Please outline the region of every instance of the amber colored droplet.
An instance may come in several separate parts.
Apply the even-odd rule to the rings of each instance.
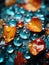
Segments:
[[[22,28],[24,25],[24,23],[22,22],[18,22],[17,25],[17,27]]]
[[[31,21],[27,24],[26,25],[29,30],[33,32],[41,32],[42,30],[42,23],[41,23],[39,18],[35,17],[33,17]]]
[[[28,46],[29,46],[30,53],[33,55],[38,55],[39,53],[40,52],[46,49],[46,46],[44,40],[40,39],[42,38],[38,38],[36,39],[31,42],[30,42]]]
[[[10,6],[16,3],[16,0],[5,0],[5,4],[6,6]]]
[[[22,7],[23,7],[27,10],[33,11],[33,12],[38,10],[41,6],[42,0],[24,0],[24,4],[23,2]]]
[[[14,65],[22,65],[26,63],[27,62],[26,59],[25,59],[23,54],[19,51],[18,51],[16,59],[15,57]]]
[[[49,59],[49,52],[46,53],[46,58]]]
[[[5,25],[4,27],[3,36],[5,39],[6,44],[7,43],[14,39],[14,38],[16,31],[16,27],[13,27]]]

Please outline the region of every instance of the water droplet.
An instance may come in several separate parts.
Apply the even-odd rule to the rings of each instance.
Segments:
[[[17,21],[13,19],[12,19],[10,20],[9,21],[9,25],[12,26],[16,26]]]
[[[20,32],[20,37],[24,39],[28,39],[30,36],[30,31],[26,29],[22,30]]]
[[[13,45],[9,45],[7,48],[7,52],[9,53],[13,53],[14,49],[12,46]]]
[[[26,53],[25,52],[24,56],[26,59],[30,59],[31,57],[31,56],[27,50]]]
[[[22,39],[20,37],[16,37],[18,38],[15,38],[13,42],[15,46],[21,46],[22,44]]]

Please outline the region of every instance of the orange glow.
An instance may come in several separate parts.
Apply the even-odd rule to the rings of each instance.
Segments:
[[[24,25],[24,23],[22,22],[18,22],[17,25],[17,27],[22,28]]]
[[[6,44],[7,43],[14,39],[14,38],[16,31],[16,27],[6,26],[4,26],[3,36],[5,39]]]
[[[38,38],[34,40],[28,44],[29,49],[31,54],[36,56],[36,55],[40,54],[38,53],[46,49],[46,47],[45,43],[42,39]]]
[[[33,12],[38,10],[41,6],[41,4],[42,0],[26,0],[25,4],[22,4],[23,7],[27,10],[33,11]]]
[[[10,6],[16,3],[16,0],[5,0],[5,4],[6,6]]]
[[[26,25],[29,30],[35,32],[41,32],[42,30],[42,23],[41,23],[39,18],[35,17],[33,17],[33,19],[27,24]]]

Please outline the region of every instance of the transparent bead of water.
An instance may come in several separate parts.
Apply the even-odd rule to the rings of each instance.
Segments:
[[[46,14],[46,5],[44,3],[41,5],[41,9],[42,15],[43,13]]]
[[[42,24],[42,30],[46,29],[45,28],[45,24]]]
[[[0,62],[1,64],[4,60],[4,58],[2,57],[0,57]]]
[[[19,8],[17,4],[16,3],[13,7],[15,11],[16,14],[19,10]]]
[[[19,11],[21,14],[25,14],[26,11],[25,11],[23,7],[20,7]]]
[[[39,12],[35,13],[35,16],[40,17],[38,18],[42,21],[41,22],[45,20],[44,16],[41,12],[37,13]]]
[[[1,64],[4,60],[3,54],[1,52],[0,54],[0,62]]]
[[[22,53],[24,53],[25,49],[22,48],[22,47],[18,50]]]
[[[26,51],[26,54],[25,52],[24,56],[26,59],[30,59],[31,57],[30,53],[28,52],[30,51]]]
[[[13,45],[8,45],[7,50],[8,53],[13,53],[14,49],[12,46]]]
[[[24,29],[20,31],[20,37],[23,39],[28,39],[30,36],[30,31],[26,29]]]
[[[31,40],[36,40],[34,39],[38,38],[38,34],[34,33],[31,37]]]
[[[17,21],[13,19],[12,19],[10,20],[9,21],[9,25],[12,26],[16,26]]]
[[[22,39],[19,37],[15,37],[17,38],[14,38],[13,44],[16,46],[18,46],[18,47],[22,45]]]
[[[15,14],[15,19],[17,20],[21,20],[22,16],[22,14],[18,13]]]
[[[7,15],[14,16],[14,12],[12,8],[13,7],[11,7],[7,9],[6,12]]]
[[[22,4],[24,3],[24,0],[17,0],[17,3]]]
[[[26,11],[26,16],[28,16],[32,17],[33,16],[33,12],[29,11]]]
[[[22,45],[22,47],[18,50],[24,54],[28,49],[26,45]]]
[[[27,23],[29,23],[31,19],[31,17],[29,16],[25,16],[24,18],[24,22]]]
[[[49,36],[48,34],[47,39],[49,42]]]
[[[13,54],[10,55],[10,57],[14,60],[17,55],[13,53]]]
[[[46,38],[45,40],[46,44],[46,48],[48,48],[49,50],[49,42]]]
[[[47,36],[43,35],[41,37],[44,41],[46,37]]]

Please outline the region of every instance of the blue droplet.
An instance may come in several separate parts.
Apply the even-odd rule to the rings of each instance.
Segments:
[[[10,57],[14,60],[17,55],[13,53],[13,55],[12,53]]]
[[[24,54],[28,49],[28,48],[25,44],[25,42],[23,46],[22,44],[22,47],[18,50]]]
[[[7,52],[9,53],[13,53],[14,49],[12,46],[13,45],[9,45],[7,48]]]
[[[18,13],[16,13],[15,16],[16,20],[21,20],[22,16],[22,14]]]
[[[41,7],[42,9],[46,8],[45,4],[42,4]]]
[[[14,59],[10,56],[8,60],[8,61],[13,62],[14,62]]]
[[[38,38],[38,34],[34,34],[31,36],[31,40],[36,40],[34,39]]]
[[[25,16],[24,19],[25,24],[26,23],[30,22],[31,18],[30,16]]]
[[[28,30],[24,30],[26,29],[20,31],[20,37],[24,39],[28,39],[30,36],[30,31]]]
[[[47,39],[49,42],[49,36],[48,34]]]
[[[24,0],[17,0],[17,3],[22,4],[24,3]]]
[[[26,16],[31,16],[29,17],[33,16],[33,12],[29,11],[26,11]]]
[[[46,19],[43,17],[40,18],[42,22],[43,21]]]
[[[44,31],[45,27],[45,24],[42,24],[42,28]]]
[[[14,7],[15,13],[19,11],[19,8],[17,4],[15,4]]]
[[[46,38],[45,40],[46,44],[46,48],[48,48],[49,50],[49,42]]]
[[[23,14],[25,13],[25,11],[23,7],[22,6],[19,10],[20,13]]]
[[[36,12],[38,13],[35,13],[35,16],[40,17],[38,18],[42,21],[41,22],[45,20],[44,15],[39,12],[40,13]]]
[[[15,38],[13,42],[15,46],[21,46],[22,44],[22,39],[20,37],[16,37],[18,38]]]
[[[1,64],[4,60],[3,54],[0,54],[0,62]]]
[[[13,16],[14,14],[14,10],[13,12],[12,7],[8,8],[6,11],[7,15]]]
[[[36,16],[40,18],[41,18],[45,15],[38,13],[36,13]]]
[[[46,8],[47,8],[45,4],[42,4],[41,7],[41,13],[45,15],[47,14]]]
[[[21,53],[24,53],[25,50],[21,47],[19,50]]]
[[[9,21],[9,25],[12,26],[16,26],[17,21],[13,19],[12,19],[10,20]]]
[[[30,59],[31,57],[31,56],[27,50],[26,53],[25,52],[24,56],[26,59]]]
[[[4,58],[2,57],[0,57],[0,62],[1,64],[4,60]]]
[[[43,35],[40,37],[44,40],[47,38],[45,37],[47,36]]]

